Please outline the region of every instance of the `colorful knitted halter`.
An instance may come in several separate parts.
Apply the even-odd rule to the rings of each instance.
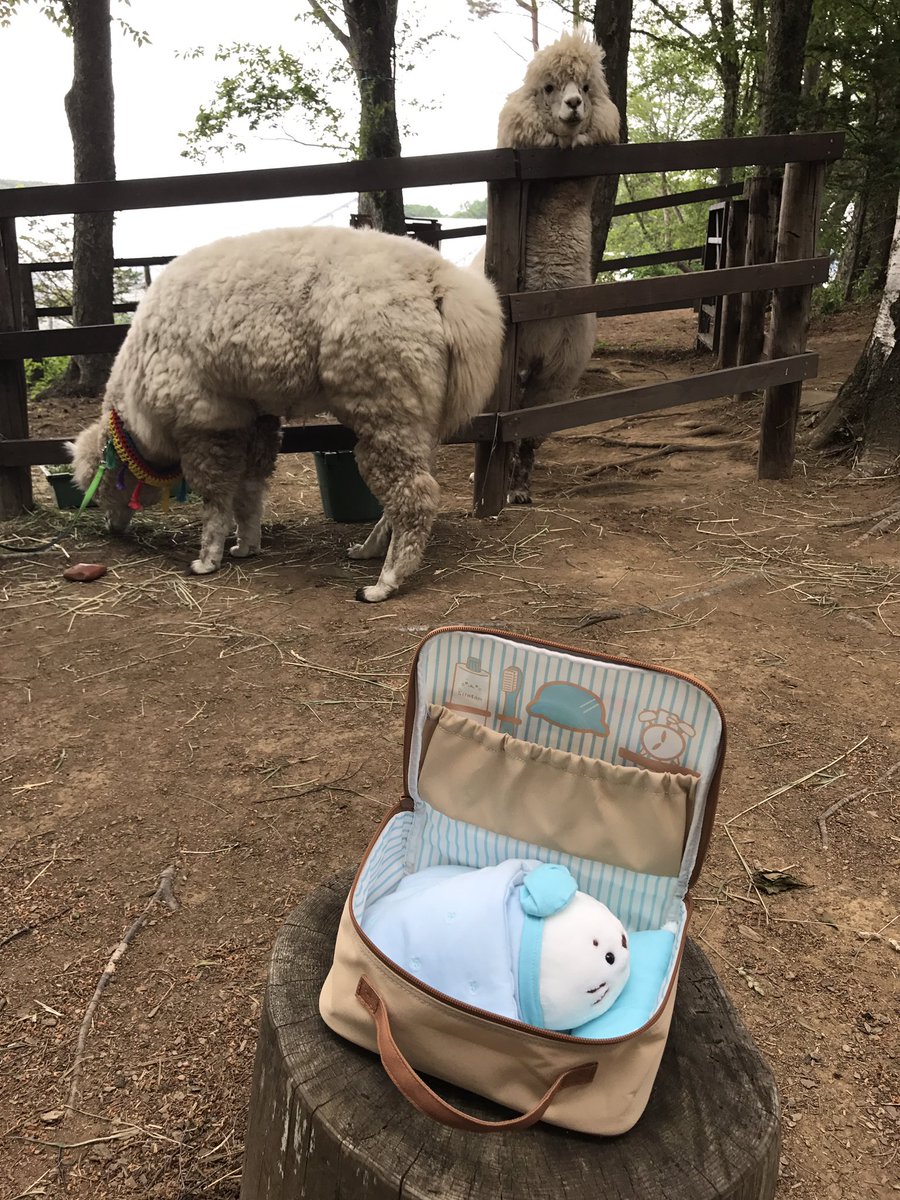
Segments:
[[[151,463],[143,457],[114,407],[109,413],[109,433],[102,460],[85,496],[82,508],[87,506],[100,484],[104,471],[116,471],[116,489],[125,490],[127,471],[137,481],[127,505],[136,512],[141,509],[140,495],[141,487],[145,485],[161,490],[161,507],[163,512],[168,511],[170,493],[177,487],[177,499],[186,500],[187,486],[179,463],[160,466]]]

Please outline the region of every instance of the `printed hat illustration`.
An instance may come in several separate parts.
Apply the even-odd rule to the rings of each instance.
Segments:
[[[563,681],[552,681],[542,685],[527,707],[528,713],[561,728],[576,732],[605,737],[609,732],[604,705],[598,695],[578,685]]]

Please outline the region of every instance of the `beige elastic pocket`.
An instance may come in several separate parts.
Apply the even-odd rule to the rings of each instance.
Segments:
[[[695,779],[689,776],[621,766],[538,745],[498,733],[441,706],[429,706],[424,756],[419,773],[420,798],[446,815],[516,839],[642,873],[673,877],[678,876],[692,808]]]

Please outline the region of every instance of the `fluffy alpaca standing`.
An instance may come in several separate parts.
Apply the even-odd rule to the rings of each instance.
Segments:
[[[144,297],[111,372],[100,419],[80,434],[73,447],[75,480],[86,489],[105,451],[110,410],[115,409],[143,458],[158,464],[180,463],[187,482],[203,499],[201,551],[191,571],[203,575],[220,567],[226,537],[238,526],[232,555],[245,556],[259,550],[264,491],[277,454],[280,418],[306,418],[327,409],[357,434],[355,453],[363,477],[383,505],[384,515],[365,543],[350,548],[351,558],[386,557],[378,583],[357,592],[358,598],[374,602],[391,596],[420,563],[438,504],[438,486],[431,473],[431,458],[440,440],[482,410],[497,380],[503,336],[503,319],[495,291],[489,281],[456,267],[425,245],[377,232],[330,228],[282,229],[225,239],[183,255],[166,268]],[[113,530],[124,531],[133,513],[127,501],[135,480],[107,471],[99,494]],[[152,503],[161,493],[145,489],[140,500]]]
[[[603,67],[603,50],[582,32],[574,32],[536,53],[528,66],[522,86],[510,94],[500,114],[498,146],[561,148],[617,142],[620,134],[620,116],[609,95]],[[595,183],[594,178],[529,184],[526,239],[525,290],[538,290],[591,285],[591,206]],[[521,406],[530,407],[569,399],[590,358],[595,340],[596,320],[592,313],[524,324],[520,326],[518,369],[523,388]],[[530,479],[537,440],[527,439],[518,444],[508,498],[515,503],[531,503]]]

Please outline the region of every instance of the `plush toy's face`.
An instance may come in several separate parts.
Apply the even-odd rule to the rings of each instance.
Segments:
[[[566,906],[544,920],[540,967],[540,997],[546,1028],[554,1030],[571,1030],[605,1012],[619,996],[629,977],[630,957],[626,932],[620,921],[603,904],[582,892],[577,892]]]

